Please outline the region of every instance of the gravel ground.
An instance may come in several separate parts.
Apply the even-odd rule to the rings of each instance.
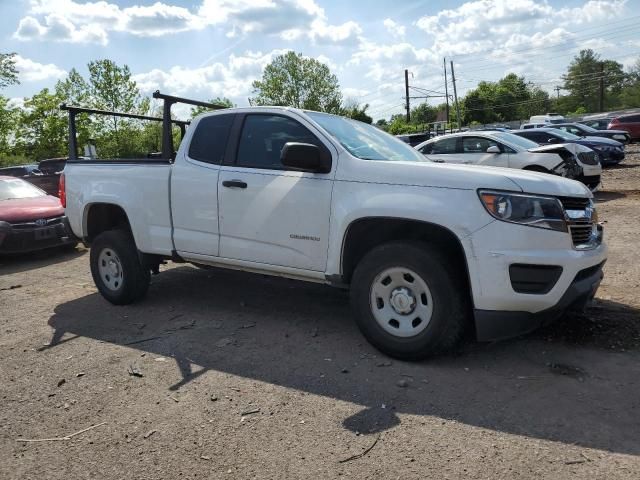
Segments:
[[[637,478],[640,467],[640,263],[640,146],[634,145],[624,165],[604,172],[604,189],[597,197],[611,252],[596,304],[583,315],[574,315],[524,338],[490,344],[466,344],[457,353],[416,364],[387,359],[366,343],[351,320],[346,293],[321,286],[234,272],[206,271],[183,265],[170,265],[154,279],[146,301],[130,307],[112,307],[97,294],[89,273],[87,251],[80,248],[74,253],[54,252],[0,260],[0,479],[319,478],[351,477],[356,478]],[[39,442],[23,442],[16,439],[51,439]]]

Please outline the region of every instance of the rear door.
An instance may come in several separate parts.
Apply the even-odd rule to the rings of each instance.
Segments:
[[[336,152],[328,141],[321,140],[322,134],[303,119],[278,113],[252,113],[244,115],[233,164],[222,166],[219,181],[220,229],[220,257],[313,271],[324,271],[326,266],[328,242],[331,198]],[[332,173],[324,174],[295,171],[282,165],[280,158],[282,149],[287,142],[313,143],[333,157]]]
[[[197,123],[191,127],[196,130],[184,140],[189,146],[183,157],[178,159],[172,168],[171,185],[171,209],[174,229],[173,234],[175,249],[180,253],[188,254],[193,253],[211,256],[217,256],[219,252],[218,197],[218,179],[220,169],[225,153],[231,128],[236,114],[216,114],[199,119]]]
[[[449,137],[440,139],[439,139],[432,143],[429,143],[419,150],[430,160],[439,163],[454,163],[459,164],[464,163],[464,160],[459,153],[459,149],[457,148],[459,137]]]

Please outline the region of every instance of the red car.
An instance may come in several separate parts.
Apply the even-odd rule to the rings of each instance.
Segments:
[[[636,141],[640,140],[640,114],[629,114],[625,115],[622,115],[612,118],[608,126],[609,130],[615,129],[616,130],[623,130],[627,132],[630,136],[632,141]]]
[[[70,229],[59,198],[47,194],[40,189],[22,179],[6,176],[0,176],[0,254],[23,252],[64,245],[75,246],[77,242]]]

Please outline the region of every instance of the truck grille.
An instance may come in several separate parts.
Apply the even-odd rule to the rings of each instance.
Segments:
[[[586,248],[594,246],[602,241],[600,235],[594,235],[593,225],[594,223],[592,216],[586,216],[586,210],[590,207],[591,200],[587,198],[571,197],[558,197],[565,211],[567,217],[567,221],[571,235],[574,247],[579,248]],[[584,212],[584,216],[579,215]]]
[[[591,239],[592,228],[592,224],[590,223],[583,225],[572,225],[569,227],[571,232],[572,239],[574,246],[581,246],[585,245],[589,243]]]
[[[592,151],[590,152],[582,152],[578,153],[578,157],[581,162],[588,165],[597,165],[599,162],[599,157],[596,152]]]
[[[590,202],[590,198],[570,197],[558,197],[562,205],[565,210],[585,210],[588,206]]]

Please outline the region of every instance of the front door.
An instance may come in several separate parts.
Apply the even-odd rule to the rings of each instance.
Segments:
[[[313,143],[328,151],[327,146],[306,126],[296,119],[280,114],[247,114],[244,119],[237,148],[235,163],[221,167],[219,181],[220,257],[307,270],[325,271],[327,256],[332,183],[332,173],[323,174],[293,171],[282,165],[280,158],[281,150],[287,142]]]

